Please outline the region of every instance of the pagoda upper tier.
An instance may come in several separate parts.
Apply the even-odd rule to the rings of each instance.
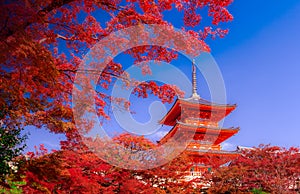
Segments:
[[[208,123],[207,124],[211,123],[211,124],[219,122],[221,120],[229,114],[236,108],[236,104],[231,105],[229,104],[219,104],[208,101],[197,96],[193,96],[190,98],[185,99],[179,98],[178,98],[172,107],[169,111],[160,122],[160,124],[162,124],[172,126],[176,125],[177,121],[181,121],[185,122],[186,119],[191,118],[197,118],[201,120],[203,120],[203,122],[207,121]]]

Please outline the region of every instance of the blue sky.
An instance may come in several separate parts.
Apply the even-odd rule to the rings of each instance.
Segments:
[[[226,85],[228,101],[234,103],[238,104],[236,111],[228,117],[225,124],[232,125],[239,125],[242,129],[236,136],[226,141],[235,145],[253,146],[262,143],[271,143],[272,145],[289,146],[299,146],[300,140],[300,130],[299,126],[300,112],[300,60],[299,56],[300,50],[300,40],[299,36],[300,26],[300,5],[299,1],[272,1],[274,3],[266,3],[271,1],[251,1],[251,5],[239,2],[234,3],[231,10],[235,17],[235,21],[232,22],[230,34],[224,41],[220,40],[217,45],[212,45],[213,53],[222,71]]]
[[[226,141],[224,145],[224,149],[234,149],[237,145],[248,146],[256,146],[261,143],[283,146],[287,147],[292,146],[299,146],[300,132],[299,122],[300,118],[300,40],[299,36],[300,28],[300,5],[299,1],[293,0],[288,1],[274,0],[268,0],[262,1],[258,0],[246,1],[239,0],[233,3],[229,8],[234,17],[234,21],[225,25],[230,28],[229,34],[223,39],[219,39],[208,42],[213,52],[211,52],[220,68],[225,82],[228,103],[238,103],[237,109],[225,119],[224,127],[239,126],[241,129],[238,134]],[[28,150],[32,149],[34,145],[42,143],[47,147],[51,149],[59,149],[59,140],[63,139],[63,135],[57,135],[51,134],[44,130],[29,128],[31,134],[28,143]],[[207,90],[206,83],[203,83],[203,79],[199,79],[198,83],[199,87],[198,92],[205,97],[209,97]],[[180,66],[185,73],[190,71],[190,66]],[[178,19],[173,18],[175,27],[182,25]],[[172,12],[166,14],[166,18],[172,20]],[[144,110],[137,110],[143,114]]]

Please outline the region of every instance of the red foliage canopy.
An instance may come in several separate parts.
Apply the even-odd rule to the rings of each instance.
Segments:
[[[167,165],[163,168],[140,172],[133,172],[113,167],[94,156],[76,137],[74,120],[72,110],[72,91],[76,72],[80,71],[79,66],[88,50],[97,43],[114,32],[132,26],[138,26],[142,24],[161,24],[167,26],[173,25],[163,19],[163,12],[169,10],[184,11],[184,25],[182,30],[197,40],[197,44],[208,52],[209,48],[204,41],[209,35],[223,37],[228,31],[209,26],[203,27],[202,31],[196,31],[184,29],[199,25],[202,17],[198,11],[207,8],[207,15],[212,18],[212,26],[234,19],[226,8],[233,0],[205,0],[201,1],[171,0],[167,1],[127,0],[126,2],[118,0],[16,0],[16,1],[1,1],[0,36],[0,95],[1,119],[8,125],[18,123],[39,127],[44,126],[54,133],[66,133],[68,141],[62,143],[62,150],[51,154],[46,154],[32,159],[26,162],[22,172],[26,174],[27,185],[23,187],[26,193],[41,192],[62,192],[66,190],[83,193],[94,191],[98,193],[104,192],[109,193],[130,190],[135,193],[141,190],[150,191],[162,189],[171,192],[188,192],[189,186],[168,177],[179,177],[175,170],[187,168],[185,160],[178,159],[174,164]],[[128,108],[130,104],[123,99],[116,99],[99,91],[109,89],[115,78],[124,78],[128,83],[129,78],[124,73],[124,67],[110,59],[108,64],[100,76],[96,86],[102,89],[97,91],[95,98],[98,116],[109,118],[105,109],[112,100]],[[135,64],[152,59],[169,62],[177,57],[176,52],[160,46],[146,46],[134,47],[127,51],[135,60]],[[159,86],[154,82],[138,84],[134,91],[138,96],[147,97],[147,93],[151,92],[166,102],[171,102],[175,95],[176,88],[167,85]],[[187,50],[193,50],[194,42],[181,42],[176,45],[183,44],[188,45]],[[109,18],[107,19],[99,18],[99,12]],[[145,73],[149,73],[146,67],[142,67]],[[168,37],[163,37],[162,41],[167,41]],[[185,187],[174,187],[179,184]],[[144,141],[139,138],[138,142]],[[138,177],[143,177],[140,181]],[[157,189],[154,185],[158,185]]]
[[[262,145],[257,148],[254,148],[243,150],[241,157],[226,167],[222,167],[214,171],[214,173],[208,175],[208,179],[213,181],[209,191],[212,193],[238,192],[242,193],[242,192],[246,193],[255,190],[260,190],[271,193],[295,193],[299,192],[300,186],[300,149],[292,147],[288,149],[275,146]]]
[[[0,104],[2,108],[7,122],[21,122],[39,127],[44,125],[53,132],[64,132],[74,128],[71,106],[71,93],[75,74],[81,61],[87,50],[99,41],[113,32],[131,26],[141,24],[156,24],[173,25],[163,19],[164,11],[175,9],[184,12],[184,23],[186,27],[199,25],[201,21],[199,10],[208,7],[208,14],[212,19],[213,26],[233,19],[226,8],[233,0],[215,0],[193,1],[180,0],[158,1],[135,0],[126,2],[115,0],[41,0],[36,1],[28,0],[19,0],[15,1],[5,1],[1,3],[0,34],[0,64],[0,89],[1,93]],[[152,59],[168,61],[176,58],[176,54],[172,51],[162,47],[154,46],[141,46],[127,51],[138,61]],[[102,73],[98,84],[100,88],[106,89],[115,77],[120,77],[123,71],[123,65],[111,61]],[[170,102],[174,96],[174,92],[166,92],[173,89],[167,86],[157,86],[152,83],[142,85],[134,91],[139,95],[145,96],[145,91],[151,91],[166,102]],[[224,37],[228,30],[216,29],[206,27],[201,31],[197,32],[192,30],[186,31],[199,40],[200,45],[207,46],[203,41],[208,35]],[[118,99],[114,99],[99,91],[95,97],[99,116],[109,117],[104,110],[108,105],[109,101]],[[110,17],[106,20],[99,18],[99,12]],[[140,54],[147,53],[146,58]]]
[[[79,149],[78,144],[76,144],[77,148],[74,149],[73,145],[68,140],[63,146],[63,150],[48,154],[43,146],[35,153],[29,153],[30,159],[23,161],[23,165],[19,170],[18,174],[25,175],[26,185],[22,186],[23,193],[65,193],[66,191],[80,193],[138,193],[142,192],[149,193],[191,193],[194,189],[189,182],[181,181],[190,167],[187,156],[182,155],[175,160],[161,167],[142,171],[122,169],[111,165],[98,158],[94,153],[84,146]],[[125,145],[129,143],[135,148],[139,147],[138,152],[154,145],[143,137],[135,137],[124,134],[114,140]]]

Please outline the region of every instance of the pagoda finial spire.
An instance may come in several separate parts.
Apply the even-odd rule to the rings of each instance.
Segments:
[[[199,99],[200,97],[197,92],[197,81],[196,72],[195,61],[193,58],[192,63],[192,98]]]

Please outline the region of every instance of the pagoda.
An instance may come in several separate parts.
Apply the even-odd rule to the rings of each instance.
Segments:
[[[219,122],[229,114],[236,108],[236,104],[232,105],[228,104],[216,104],[201,98],[197,93],[196,76],[196,69],[194,60],[193,59],[192,70],[192,96],[186,99],[178,98],[172,107],[160,122],[162,125],[174,126],[158,143],[163,144],[167,142],[171,138],[176,138],[180,141],[181,135],[174,136],[176,133],[183,132],[192,134],[190,139],[184,152],[186,152],[192,163],[191,175],[199,175],[203,170],[207,170],[214,166],[219,166],[228,163],[239,155],[238,152],[222,150],[220,144],[237,133],[239,132],[239,128],[223,128],[219,127]]]

